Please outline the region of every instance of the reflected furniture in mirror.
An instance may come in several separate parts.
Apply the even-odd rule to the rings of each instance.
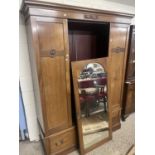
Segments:
[[[40,132],[40,136],[45,148],[47,155],[60,154],[66,154],[78,148],[77,127],[74,92],[71,68],[71,61],[86,61],[92,59],[107,58],[109,63],[105,64],[100,63],[107,73],[108,71],[107,77],[108,95],[105,91],[107,87],[103,87],[105,80],[98,79],[100,84],[93,88],[89,88],[85,91],[81,90],[80,95],[82,111],[82,117],[87,118],[95,114],[96,111],[104,113],[111,111],[112,120],[112,124],[109,124],[109,131],[112,127],[113,131],[121,127],[120,120],[122,97],[122,92],[124,81],[124,77],[127,53],[129,29],[131,21],[134,15],[116,12],[72,6],[46,2],[30,0],[24,0],[21,10],[25,18],[25,22],[27,34],[27,39],[30,59],[33,83],[33,87],[35,96],[36,109],[38,124]],[[85,85],[83,80],[80,89],[85,89]],[[111,108],[107,107],[107,103],[111,103]],[[87,93],[89,89],[92,94]],[[96,73],[92,76],[95,77]],[[82,78],[85,75],[81,75]],[[91,83],[92,86],[93,79]]]
[[[99,59],[95,59],[82,61],[78,61],[72,62],[72,72],[73,76],[74,92],[75,96],[76,112],[78,127],[78,131],[80,142],[80,150],[81,154],[84,154],[100,145],[104,143],[112,138],[111,109],[111,105],[109,101],[108,100],[109,91],[108,90],[108,74],[107,59],[105,58],[101,58]]]

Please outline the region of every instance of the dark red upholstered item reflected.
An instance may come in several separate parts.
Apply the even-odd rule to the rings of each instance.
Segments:
[[[103,78],[88,79],[86,79],[79,81],[78,82],[78,87],[80,88],[84,88],[82,89],[87,88],[95,88],[97,84],[98,85],[106,85],[107,83],[107,78],[105,77],[101,77]]]

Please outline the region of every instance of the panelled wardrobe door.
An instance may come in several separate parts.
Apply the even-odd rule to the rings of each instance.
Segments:
[[[113,130],[120,128],[120,119],[121,111],[122,93],[123,85],[125,69],[125,65],[127,53],[128,39],[128,37],[129,25],[121,24],[111,24],[110,29],[110,44],[109,48],[110,58],[110,65],[109,63],[110,71],[110,95],[109,99],[111,104],[112,102],[112,124]]]
[[[49,135],[56,132],[60,131],[69,127],[71,127],[71,109],[69,91],[69,72],[69,61],[67,57],[68,55],[68,48],[66,42],[67,37],[64,35],[68,34],[66,32],[66,20],[62,19],[49,18],[45,17],[35,17],[35,21],[37,29],[38,40],[39,48],[39,81],[40,85],[43,113],[45,125],[45,135]]]

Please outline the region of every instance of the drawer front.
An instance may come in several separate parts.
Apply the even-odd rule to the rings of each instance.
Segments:
[[[72,129],[68,129],[64,132],[61,132],[57,134],[53,135],[46,139],[48,140],[49,152],[53,154],[56,154],[71,148],[76,146],[76,135],[75,128],[70,128]]]

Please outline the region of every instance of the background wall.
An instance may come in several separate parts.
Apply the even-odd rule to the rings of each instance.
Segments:
[[[39,138],[38,133],[38,128],[37,123],[35,106],[34,93],[33,89],[31,73],[29,57],[28,50],[27,42],[25,25],[24,23],[24,19],[22,15],[20,15],[19,20],[19,75],[21,88],[25,110],[26,117],[28,130],[29,134],[29,137],[31,141],[40,139]]]
[[[39,139],[38,132],[38,128],[36,118],[35,102],[34,97],[34,92],[32,82],[31,72],[29,58],[26,36],[25,26],[24,21],[22,16],[20,16],[19,21],[19,67],[20,65],[19,71],[22,94],[23,94],[23,101],[24,103],[26,116],[28,129],[30,141],[37,140]],[[41,0],[43,1],[59,3],[64,4],[79,6],[91,8],[101,9],[106,10],[122,12],[127,13],[134,13],[134,0],[126,0],[126,5],[124,0]],[[21,6],[22,0],[19,0],[19,6]],[[117,4],[116,1],[120,1]],[[134,18],[133,20],[133,25],[134,23]]]
[[[59,3],[64,4],[79,6],[87,7],[92,8],[107,10],[117,11],[119,12],[134,13],[134,0],[38,0],[39,1],[43,1]],[[126,1],[126,4],[124,4],[125,2]]]

